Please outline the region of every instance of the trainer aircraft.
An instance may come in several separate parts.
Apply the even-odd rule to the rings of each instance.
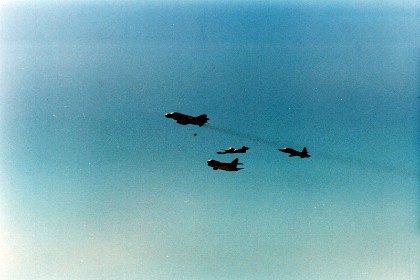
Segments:
[[[309,158],[310,156],[307,151],[307,149],[305,146],[301,152],[300,152],[294,149],[286,147],[287,148],[279,149],[280,152],[288,153],[289,155],[289,157],[299,156],[301,158]]]

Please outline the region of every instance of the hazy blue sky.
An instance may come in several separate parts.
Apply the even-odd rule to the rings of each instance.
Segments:
[[[221,3],[208,1],[204,4],[155,2],[112,4],[70,2],[63,4],[24,5],[3,2],[0,14],[0,278],[22,280],[42,279],[125,280],[146,279],[268,279],[301,280],[420,279],[420,231],[418,179],[419,141],[419,14],[414,2],[407,1],[399,8],[379,7],[372,1],[349,1],[347,5],[317,4],[302,1],[295,5],[262,1]],[[205,164],[209,158],[230,162],[235,156],[215,154],[228,147],[250,146],[250,151],[239,157],[245,169],[238,172],[214,171]],[[171,110],[193,115],[206,113],[211,120],[204,127],[182,126],[163,116]],[[288,146],[298,149],[307,146],[312,157],[308,159],[289,158],[276,150]]]

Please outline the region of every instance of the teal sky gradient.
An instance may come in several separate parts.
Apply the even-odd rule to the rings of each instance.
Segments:
[[[86,4],[1,7],[0,40],[0,278],[21,280],[44,279],[303,279],[307,280],[342,279],[419,279],[420,235],[418,179],[419,61],[418,42],[419,19],[416,10],[334,6],[276,5],[266,2],[241,4],[114,5]],[[235,157],[215,153],[230,146],[239,147],[244,144],[252,149],[239,157],[245,169],[235,173],[214,171],[205,164],[209,158],[230,161]],[[181,126],[163,116],[171,110],[193,115],[207,113],[211,121],[203,127]],[[307,146],[312,158],[303,160],[289,157],[276,150],[286,146],[300,149]]]

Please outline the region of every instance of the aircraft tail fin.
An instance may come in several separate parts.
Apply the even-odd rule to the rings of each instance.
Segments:
[[[241,165],[243,164],[238,162],[239,160],[240,159],[236,158],[230,163],[233,164],[237,165]]]
[[[203,115],[200,115],[196,117],[198,121],[198,124],[200,127],[204,125],[209,120],[206,114],[201,114]]]
[[[307,158],[311,157],[310,156],[307,151],[307,149],[305,146],[302,151],[302,155],[301,158],[305,157]]]

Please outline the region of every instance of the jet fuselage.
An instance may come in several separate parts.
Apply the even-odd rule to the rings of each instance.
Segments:
[[[208,119],[206,114],[203,114],[196,117],[191,116],[183,114],[176,112],[166,113],[165,116],[167,118],[171,118],[175,120],[176,120],[176,122],[182,125],[186,125],[190,124],[195,125],[202,126],[210,119]]]
[[[307,151],[307,150],[305,146],[301,152],[300,152],[296,150],[291,148],[287,148],[279,149],[280,152],[287,153],[289,154],[289,157],[299,156],[301,158],[309,158],[310,156]]]
[[[213,168],[213,170],[218,170],[233,171],[237,171],[242,169],[244,168],[238,168],[237,165],[242,163],[238,163],[238,159],[236,159],[229,163],[230,162],[222,162],[215,160],[212,159],[207,161],[208,165],[209,166]]]

